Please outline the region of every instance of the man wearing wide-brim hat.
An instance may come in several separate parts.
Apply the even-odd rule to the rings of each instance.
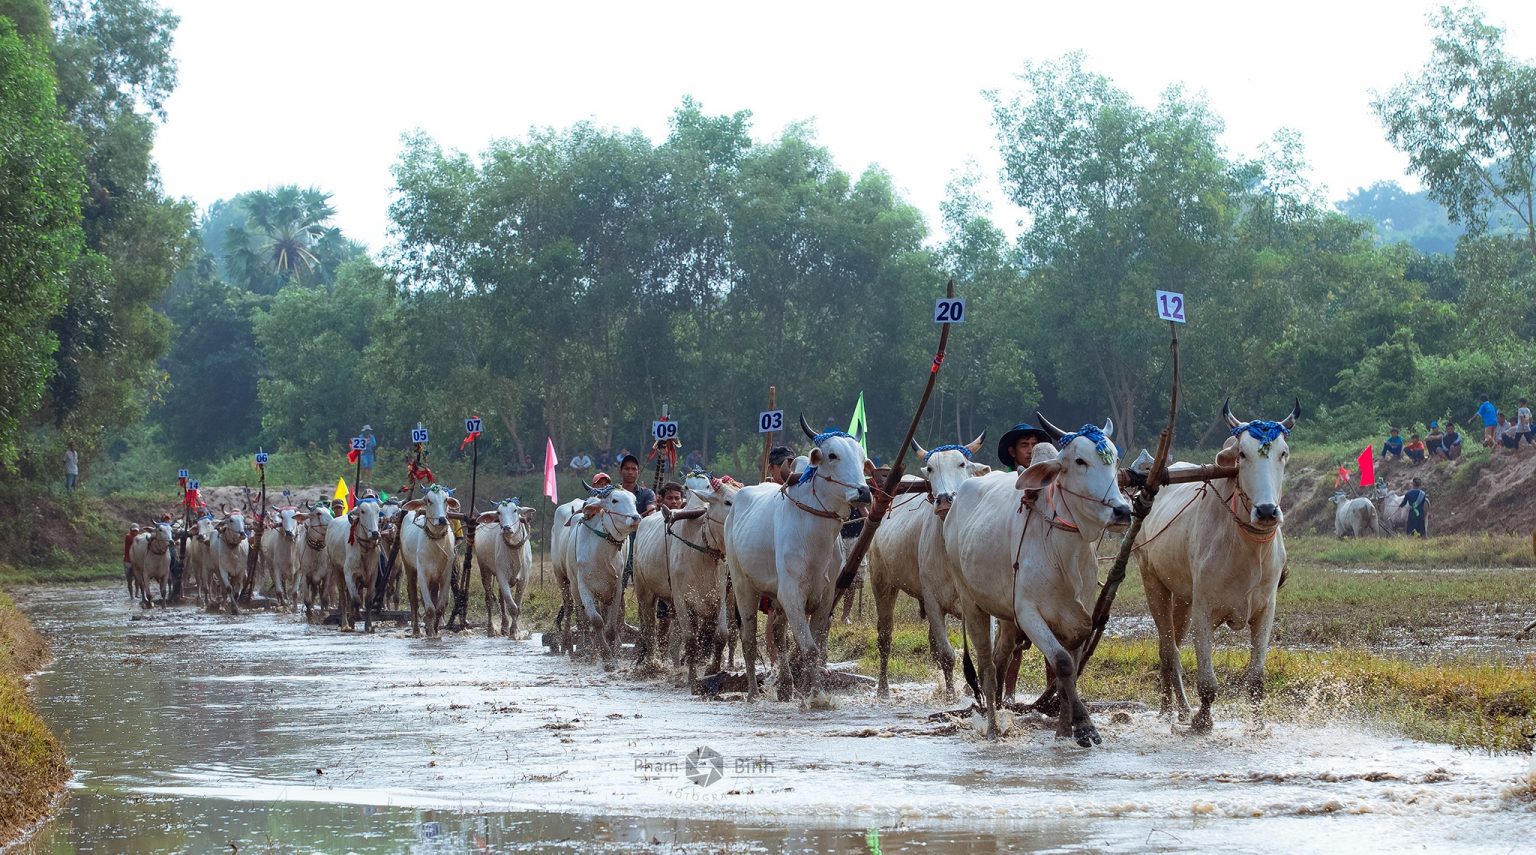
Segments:
[[[1011,470],[1029,466],[1034,446],[1041,442],[1049,444],[1052,440],[1048,433],[1027,423],[1019,423],[1000,437],[997,452],[1000,462]]]

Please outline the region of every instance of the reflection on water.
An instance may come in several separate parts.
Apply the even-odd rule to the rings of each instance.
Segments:
[[[1256,735],[1229,721],[1208,738],[1178,736],[1152,714],[1098,718],[1106,746],[1088,752],[1058,742],[1033,722],[1022,722],[999,744],[990,744],[968,729],[929,722],[929,687],[901,686],[894,704],[852,696],[830,711],[695,700],[668,676],[643,679],[544,654],[538,644],[475,636],[412,640],[391,627],[371,636],[306,626],[287,613],[220,617],[185,608],[139,615],[114,588],[25,589],[17,599],[54,644],[58,661],[35,681],[39,706],[68,747],[78,778],[61,816],[27,845],[38,852],[248,852],[627,851],[632,850],[866,852],[873,827],[881,851],[1146,850],[1216,846],[1236,851],[1353,845],[1499,851],[1526,844],[1536,813],[1522,758],[1473,755],[1346,727],[1348,708],[1320,709]]]

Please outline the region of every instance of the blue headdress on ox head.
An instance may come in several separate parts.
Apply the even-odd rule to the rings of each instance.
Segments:
[[[1284,419],[1278,422],[1259,419],[1243,422],[1231,413],[1229,399],[1223,403],[1223,417],[1228,425],[1232,436],[1237,437],[1244,433],[1248,433],[1259,442],[1259,455],[1268,458],[1272,444],[1276,439],[1289,434],[1296,420],[1301,414],[1299,400],[1295,401],[1292,412]]]
[[[1036,415],[1047,434],[1052,437],[1058,448],[1064,450],[1071,442],[1080,437],[1088,439],[1106,465],[1114,465],[1118,451],[1110,440],[1114,427],[1112,419],[1107,419],[1103,428],[1090,424],[1085,424],[1077,432],[1066,432],[1055,426],[1037,410]]]
[[[602,499],[608,498],[616,488],[615,486],[610,483],[603,487],[595,487],[583,480],[582,485],[588,492],[590,497]]]
[[[923,462],[925,466],[933,454],[944,451],[958,451],[963,454],[966,460],[972,460],[972,452],[967,446],[955,444],[948,444],[926,450],[923,456]]]

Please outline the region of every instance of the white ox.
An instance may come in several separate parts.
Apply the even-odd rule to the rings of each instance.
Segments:
[[[448,491],[434,483],[422,497],[406,502],[399,526],[400,556],[404,562],[405,571],[413,581],[410,599],[413,636],[418,632],[418,606],[424,612],[423,626],[428,637],[439,635],[441,621],[447,606],[448,592],[455,562],[456,539],[447,514],[459,512],[459,503]]]
[[[250,547],[244,514],[236,509],[214,525],[215,535],[209,544],[214,566],[217,570],[220,584],[216,593],[217,600],[212,604],[220,609],[227,604],[231,615],[238,614],[238,601],[245,584]]]
[[[495,617],[499,613],[501,625],[500,634],[516,640],[523,597],[531,577],[532,557],[530,520],[537,510],[520,506],[515,498],[496,502],[496,510],[479,514],[473,537],[473,549],[483,586],[487,611],[487,635],[496,635]]]
[[[378,574],[377,556],[380,539],[379,523],[381,507],[375,498],[364,498],[348,513],[331,520],[326,533],[326,551],[331,573],[339,577],[341,625],[341,631],[350,632],[355,630],[354,607],[363,612],[366,631],[371,631],[371,622],[373,591]]]
[[[698,664],[706,653],[713,656],[712,674],[717,671],[725,637],[718,634],[716,617],[722,600],[721,563],[724,559],[724,526],[741,485],[724,479],[690,478],[685,488],[688,503],[683,509],[650,515],[642,520],[635,535],[634,579],[639,612],[641,656],[657,650],[655,607],[657,600],[667,601],[684,639],[683,657],[687,665],[689,684],[696,691]]]
[[[195,579],[200,603],[205,607],[212,605],[218,595],[213,581],[217,578],[217,565],[212,552],[211,541],[217,534],[215,517],[206,513],[194,521],[194,528],[185,542],[184,577]]]
[[[1381,503],[1378,515],[1379,528],[1382,535],[1405,533],[1408,517],[1408,509],[1403,502],[1403,494],[1388,490],[1385,486],[1378,486],[1377,498]]]
[[[606,669],[612,671],[623,625],[623,590],[624,542],[635,530],[640,521],[634,493],[612,486],[594,489],[584,483],[590,494],[586,500],[564,504],[557,510],[555,524],[561,552],[557,573],[563,572],[567,586],[563,591],[567,604],[563,610],[567,621],[574,619],[574,606],[578,604],[586,619],[586,635],[601,657]],[[576,604],[570,602],[574,590]]]
[[[982,703],[987,711],[989,738],[998,738],[999,673],[1020,633],[1043,653],[1061,698],[1056,734],[1086,747],[1102,742],[1078,693],[1076,652],[1092,631],[1092,609],[1097,595],[1098,565],[1094,544],[1108,527],[1122,527],[1130,522],[1130,505],[1118,486],[1118,454],[1112,442],[1112,419],[1101,430],[1090,425],[1068,435],[1039,415],[1041,427],[1061,445],[1058,457],[1035,462],[1018,474],[994,473],[962,483],[945,522],[945,545],[960,602],[964,626],[982,671]],[[994,655],[990,617],[999,620],[998,646]]]
[[[1288,447],[1285,436],[1300,415],[1299,402],[1282,422],[1240,422],[1224,402],[1223,416],[1233,433],[1215,459],[1219,465],[1237,467],[1236,479],[1163,487],[1138,534],[1136,551],[1149,607],[1158,631],[1163,713],[1189,714],[1178,647],[1191,629],[1197,662],[1197,684],[1201,705],[1190,725],[1197,731],[1208,731],[1212,725],[1211,706],[1218,691],[1212,658],[1214,628],[1224,625],[1249,629],[1251,652],[1243,682],[1257,714],[1264,690],[1264,670],[1275,614],[1276,594],[1286,564],[1281,503]],[[1175,463],[1174,470],[1190,465]]]
[[[914,439],[912,448],[922,462],[919,471],[929,484],[929,493],[898,496],[869,546],[870,581],[876,608],[880,669],[877,692],[882,697],[889,696],[888,667],[897,595],[902,592],[918,600],[928,623],[930,652],[943,675],[946,696],[954,695],[953,672],[955,657],[945,623],[946,615],[960,616],[958,601],[944,548],[943,521],[948,514],[957,490],[966,479],[989,474],[990,467],[971,459],[985,441],[985,432],[967,445],[943,446],[927,452]]]
[[[332,573],[326,549],[326,536],[333,516],[327,504],[321,501],[308,510],[302,521],[302,539],[296,547],[297,556],[296,563],[298,577],[295,587],[295,599],[303,602],[306,622],[312,622],[316,603],[323,610],[329,606],[329,594],[331,589]]]
[[[146,609],[152,607],[151,581],[159,584],[161,606],[166,605],[170,573],[170,550],[172,543],[172,528],[170,522],[154,522],[145,531],[136,536],[131,546],[130,558],[142,606]]]
[[[1328,499],[1335,507],[1335,535],[1340,539],[1349,536],[1360,538],[1369,533],[1380,531],[1380,524],[1377,511],[1373,503],[1365,497],[1348,498],[1341,489]]]
[[[813,444],[806,471],[789,485],[766,483],[740,489],[725,525],[725,554],[746,663],[748,701],[757,699],[756,672],[758,603],[763,595],[770,596],[796,639],[794,656],[780,654],[780,687],[791,681],[804,698],[819,706],[827,703],[821,689],[822,669],[839,571],[837,538],[853,506],[870,504],[871,492],[864,480],[872,469],[859,443],[843,432],[813,433],[802,416],[800,426]]]
[[[296,558],[297,528],[304,515],[296,506],[284,506],[268,513],[267,522],[262,534],[258,556],[258,578],[264,572],[271,580],[276,592],[279,603],[286,603],[289,593],[293,591],[292,576]]]

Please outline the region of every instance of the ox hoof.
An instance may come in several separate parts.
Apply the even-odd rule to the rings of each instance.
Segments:
[[[835,705],[829,695],[824,692],[820,692],[805,701],[802,705],[803,709],[814,710],[830,710],[835,709]]]
[[[1213,727],[1213,720],[1209,711],[1203,709],[1194,716],[1190,723],[1190,732],[1198,734],[1205,734],[1210,732]]]
[[[1096,728],[1090,723],[1073,726],[1073,737],[1077,745],[1083,748],[1088,748],[1094,745],[1102,745],[1102,740]]]

